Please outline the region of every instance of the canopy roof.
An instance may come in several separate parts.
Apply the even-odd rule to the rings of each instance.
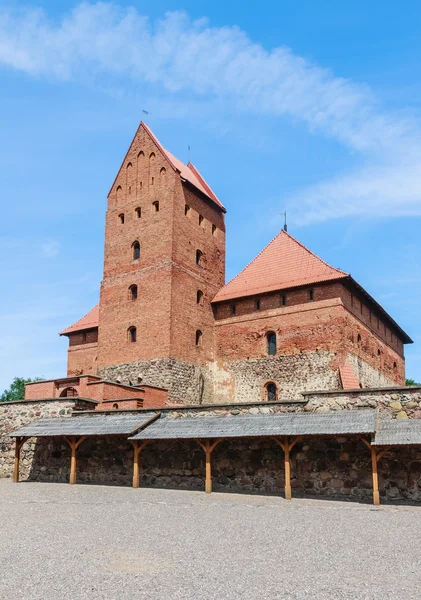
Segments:
[[[9,435],[12,437],[43,437],[66,436],[93,436],[116,435],[128,435],[133,434],[159,417],[159,413],[152,413],[118,414],[110,412],[107,416],[103,414],[97,415],[80,415],[63,418],[52,418],[42,419],[24,426],[14,431]]]
[[[346,410],[337,412],[316,414],[304,413],[286,414],[230,415],[218,417],[214,416],[198,418],[187,417],[183,418],[174,418],[162,416],[130,439],[139,440],[167,439],[225,438],[246,437],[286,436],[293,435],[336,435],[373,433],[375,430],[376,410]]]
[[[417,419],[384,419],[379,421],[374,441],[371,443],[375,445],[421,445],[421,420]]]

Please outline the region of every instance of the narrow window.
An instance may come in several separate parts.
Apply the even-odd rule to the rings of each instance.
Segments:
[[[358,343],[361,342],[361,336],[358,332],[357,337],[357,341]]]
[[[268,332],[267,335],[267,353],[272,356],[276,354],[276,336],[275,332]]]
[[[141,208],[139,207],[138,206],[135,210],[135,211],[137,218],[141,218]]]
[[[197,304],[199,305],[203,305],[203,292],[201,290],[197,290]]]
[[[154,212],[159,212],[159,201],[154,201],[152,204],[153,213]]]
[[[270,382],[266,384],[266,400],[269,401],[276,401],[277,399],[277,387],[275,383],[274,382]]]
[[[196,264],[200,266],[203,266],[203,254],[199,249],[197,250],[196,251]]]
[[[119,407],[117,403],[114,403],[113,405],[113,409],[116,410],[118,410]]]
[[[381,354],[381,349],[378,349],[377,354],[379,357]]]
[[[314,291],[315,290],[311,289],[309,291],[309,300],[312,301],[314,300]]]
[[[151,177],[151,185],[154,185],[154,177]]]
[[[136,327],[132,326],[128,328],[128,340],[130,343],[134,343],[136,342],[137,334]]]
[[[133,260],[139,260],[140,256],[140,243],[137,241],[136,241],[132,244],[133,256]]]
[[[160,170],[160,175],[161,177],[165,176],[166,172],[165,166],[164,168],[163,166]]]
[[[260,311],[261,307],[261,302],[259,298],[258,298],[256,299],[255,300],[255,311]]]
[[[235,316],[236,314],[236,304],[231,304],[230,307],[230,314],[231,316]]]
[[[396,371],[397,369],[397,363],[395,362],[393,362],[393,370]]]
[[[185,216],[189,216],[190,210],[191,210],[189,205],[186,204],[185,206],[184,213],[185,211]]]
[[[280,306],[285,306],[286,304],[286,297],[285,295],[281,295],[280,298]]]
[[[212,235],[215,235],[216,233],[216,229],[217,229],[215,225],[213,223],[212,225]]]
[[[136,284],[132,284],[129,288],[129,299],[133,301],[137,299],[138,295],[138,288]]]
[[[197,330],[196,333],[196,346],[202,346],[202,339],[203,335],[201,331],[199,330]]]
[[[124,213],[120,213],[118,216],[121,224],[124,224],[125,218]]]
[[[204,219],[204,217],[203,216],[199,214],[199,226],[202,226]]]

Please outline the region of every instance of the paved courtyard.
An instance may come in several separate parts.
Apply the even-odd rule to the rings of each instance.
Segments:
[[[125,599],[287,599],[291,600],[336,599],[419,599],[421,595],[421,508],[409,506],[385,506],[375,509],[369,505],[319,500],[295,500],[288,502],[280,498],[242,495],[214,494],[207,498],[205,493],[56,484],[22,483],[16,486],[8,480],[0,480],[0,598],[10,600]]]

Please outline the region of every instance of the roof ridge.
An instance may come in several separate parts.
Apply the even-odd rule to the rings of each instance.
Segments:
[[[212,189],[207,183],[199,171],[191,161],[187,162],[187,166],[198,178],[202,184],[209,193],[212,198],[219,203],[219,201]]]
[[[171,153],[162,145],[149,127],[142,121],[141,121],[140,126],[144,126],[143,127],[146,132],[151,138],[166,159],[170,164],[175,171],[179,171],[173,162],[171,158]]]
[[[350,274],[337,268],[332,266],[319,256],[290,234],[285,230],[281,230],[280,234],[284,233],[288,237],[299,245],[310,254],[320,261],[325,265],[330,268],[345,276],[349,276]],[[274,239],[276,239],[277,236],[276,235]]]
[[[268,248],[271,243],[281,235],[284,230],[281,230],[258,254],[251,260],[249,262],[239,273],[230,280],[223,286],[222,286],[221,290],[227,285],[231,283],[237,279],[264,251]]]

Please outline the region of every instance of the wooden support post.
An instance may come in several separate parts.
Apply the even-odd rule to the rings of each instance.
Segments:
[[[284,452],[285,470],[285,500],[292,500],[291,480],[290,461],[290,450],[289,441],[287,437],[285,440]]]
[[[390,446],[384,448],[381,452],[377,453],[377,449],[375,446],[371,445],[369,441],[364,438],[365,437],[360,436],[360,440],[368,447],[371,453],[372,471],[373,495],[373,504],[377,506],[380,505],[380,500],[378,480],[378,462],[382,457],[390,448]]]
[[[76,450],[80,445],[86,438],[86,436],[82,436],[78,441],[76,437],[66,438],[66,442],[67,441],[71,449],[71,455],[70,474],[69,483],[73,485],[76,484],[76,475],[77,469]]]
[[[132,488],[139,488],[139,456],[144,447],[148,444],[150,440],[146,440],[139,445],[139,442],[136,440],[131,440],[133,447],[133,471]]]
[[[18,483],[19,481],[19,471],[20,457],[20,453],[21,449],[27,438],[16,437],[15,448],[14,468],[13,477],[13,483]]]
[[[204,443],[200,440],[196,440],[199,445],[201,446],[205,453],[206,464],[205,481],[205,492],[209,495],[212,491],[211,463],[211,456],[212,452],[216,447],[223,439],[217,439],[212,445],[209,439],[204,442]]]
[[[273,438],[276,443],[283,449],[284,453],[284,462],[285,484],[285,500],[292,500],[291,478],[290,459],[290,452],[297,442],[301,441],[302,436],[298,436],[290,443],[288,436],[282,440],[277,438]]]

